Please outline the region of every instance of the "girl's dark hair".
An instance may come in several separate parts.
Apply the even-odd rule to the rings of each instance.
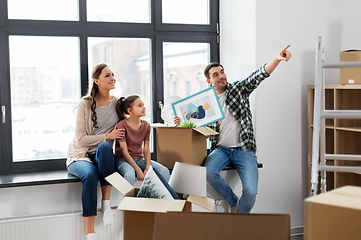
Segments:
[[[117,100],[116,111],[118,115],[120,121],[126,119],[126,114],[129,115],[128,110],[128,108],[132,107],[133,104],[136,99],[141,98],[137,95],[131,95],[126,98],[122,97]]]
[[[91,111],[92,111],[91,115],[91,119],[93,123],[93,127],[97,128],[97,115],[95,111],[96,105],[95,97],[98,92],[99,92],[99,88],[97,84],[95,83],[94,79],[98,79],[101,73],[104,68],[108,67],[108,65],[104,63],[101,63],[94,67],[93,71],[92,72],[92,80],[93,78],[91,89],[90,87],[89,92],[86,98],[91,100]]]

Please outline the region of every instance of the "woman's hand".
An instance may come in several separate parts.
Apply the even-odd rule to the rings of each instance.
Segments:
[[[117,130],[116,125],[113,130],[111,132],[106,134],[106,138],[109,139],[119,139],[124,138],[125,134],[125,129],[118,129]]]
[[[179,117],[177,116],[175,116],[173,120],[174,120],[175,127],[176,126],[178,126],[179,125],[181,121]]]

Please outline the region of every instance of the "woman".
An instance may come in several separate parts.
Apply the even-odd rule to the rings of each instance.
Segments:
[[[87,240],[91,240],[95,239],[94,223],[97,212],[97,184],[100,179],[102,195],[102,200],[103,222],[106,226],[114,221],[109,201],[111,186],[104,178],[113,173],[115,168],[114,163],[113,145],[114,139],[124,137],[124,130],[115,128],[115,124],[119,121],[116,110],[116,101],[115,97],[110,95],[110,90],[115,89],[115,80],[113,71],[105,64],[99,64],[93,69],[92,76],[93,81],[88,95],[82,98],[78,104],[77,109],[74,140],[70,143],[68,151],[67,166],[69,172],[82,180],[82,197],[83,215],[86,227]]]

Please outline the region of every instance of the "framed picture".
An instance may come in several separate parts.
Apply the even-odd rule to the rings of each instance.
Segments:
[[[191,121],[197,125],[197,127],[201,127],[206,126],[212,123],[220,120],[224,118],[224,114],[214,87],[210,87],[206,89],[182,99],[171,104],[175,116],[178,116],[182,121]]]

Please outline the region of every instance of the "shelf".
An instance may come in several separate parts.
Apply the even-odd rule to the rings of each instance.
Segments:
[[[327,123],[325,128],[328,129],[340,130],[345,131],[357,132],[361,132],[361,126],[349,127],[336,127],[332,125],[327,125]],[[313,130],[313,125],[311,125],[310,126]]]
[[[325,128],[328,129],[335,129],[336,127],[332,124],[326,124]],[[310,125],[311,128],[313,128],[313,125]],[[360,128],[361,130],[361,127]]]
[[[344,84],[345,85],[339,84],[326,84],[325,87],[325,89],[329,89],[333,90],[340,89],[361,89],[361,84],[348,84],[350,85]],[[315,86],[313,85],[308,85],[308,89],[310,90],[311,89],[315,89]]]
[[[330,119],[326,119],[326,131],[325,142],[326,154],[346,154],[361,155],[361,149],[360,145],[361,139],[361,119],[343,119],[334,118]],[[357,85],[344,85],[335,84],[331,85],[325,85],[325,106],[326,110],[361,110],[361,84]],[[327,191],[347,185],[361,186],[361,173],[357,172],[326,172]],[[313,125],[313,119],[314,89],[315,89],[314,85],[308,85],[308,156],[309,176],[308,180],[311,179],[312,151]],[[326,165],[343,166],[361,166],[361,161],[337,160],[326,160]],[[309,190],[311,186],[310,181],[308,181]]]
[[[361,132],[361,126],[357,126],[359,127],[334,127],[334,129],[339,130],[347,131],[356,132]]]

